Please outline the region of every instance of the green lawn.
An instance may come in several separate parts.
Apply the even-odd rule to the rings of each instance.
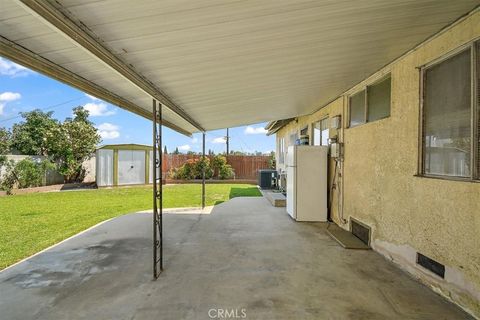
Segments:
[[[0,197],[0,270],[20,260],[102,221],[124,214],[152,208],[152,187],[131,187],[129,188],[101,189],[97,190],[41,193]],[[164,208],[185,207],[197,207],[201,205],[201,184],[164,185]],[[235,197],[246,196],[261,196],[256,186],[237,184],[206,184],[206,205],[214,205]]]

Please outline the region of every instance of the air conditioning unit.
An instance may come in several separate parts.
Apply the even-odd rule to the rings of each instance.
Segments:
[[[261,189],[270,189],[274,188],[274,181],[277,177],[277,171],[273,169],[263,169],[258,171],[258,185],[259,185]]]

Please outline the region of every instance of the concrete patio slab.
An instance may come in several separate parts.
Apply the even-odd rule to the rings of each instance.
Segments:
[[[164,217],[165,270],[157,281],[152,281],[151,215],[147,213],[130,214],[114,219],[0,273],[0,319],[199,319],[220,318],[218,313],[232,315],[232,310],[239,318],[246,314],[246,319],[469,319],[470,317],[460,309],[417,282],[373,251],[350,251],[342,248],[325,233],[326,225],[321,223],[296,223],[286,214],[285,209],[272,207],[265,198],[236,198],[214,207],[211,214],[169,214]]]

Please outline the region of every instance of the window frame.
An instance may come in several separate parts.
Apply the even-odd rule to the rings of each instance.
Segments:
[[[278,140],[278,163],[279,165],[283,165],[285,162],[285,137],[280,137]]]
[[[418,153],[418,168],[416,176],[446,180],[473,182],[480,182],[480,156],[479,152],[480,142],[480,134],[479,130],[480,122],[480,107],[478,99],[480,92],[479,82],[480,72],[480,63],[477,59],[480,49],[480,40],[474,40],[457,48],[419,67],[419,108]],[[471,120],[470,124],[471,128],[470,136],[471,144],[470,161],[471,165],[470,176],[466,177],[425,173],[425,153],[425,123],[426,119],[425,115],[426,71],[435,66],[440,64],[449,59],[468,50],[469,50],[471,59],[470,68],[471,86],[470,90],[471,94],[470,104]]]
[[[322,138],[322,129],[321,131],[322,126],[321,125],[322,121],[328,120],[330,119],[329,115],[326,115],[321,118],[311,123],[311,134],[310,145],[313,146],[328,146],[328,140],[325,145],[324,143],[323,145]],[[317,123],[319,123],[320,131],[320,143],[319,145],[315,145],[314,135],[315,125]],[[330,137],[330,125],[328,122],[326,129],[328,129],[329,131],[329,135]]]
[[[348,95],[348,109],[347,107],[348,113],[348,124],[347,128],[353,128],[361,126],[370,123],[387,119],[391,117],[392,95],[392,78],[390,72],[364,86],[360,89]],[[368,88],[390,79],[390,96],[389,115],[372,121],[368,121],[368,111],[369,107],[368,102]],[[366,92],[365,93],[364,110],[364,122],[356,125],[351,126],[351,98],[362,91]]]

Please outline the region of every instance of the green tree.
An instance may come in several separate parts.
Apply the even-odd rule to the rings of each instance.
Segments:
[[[0,167],[5,163],[7,159],[5,155],[10,151],[11,137],[11,135],[9,131],[5,128],[0,128]]]
[[[20,113],[24,120],[23,122],[13,125],[12,132],[12,143],[11,147],[18,150],[21,153],[27,155],[37,155],[48,156],[48,143],[46,138],[50,132],[57,130],[61,124],[58,121],[52,118],[53,112],[43,112],[40,110],[32,110],[34,111]]]
[[[86,172],[82,165],[84,161],[88,160],[92,156],[101,140],[96,129],[91,121],[88,120],[88,111],[81,107],[73,108],[74,118],[68,118],[58,127],[53,129],[46,134],[46,139],[49,150],[49,155],[57,164],[59,173],[63,175],[66,182],[82,182]]]
[[[178,151],[178,147],[176,147],[173,153],[173,154],[177,155],[180,154],[179,149]]]

